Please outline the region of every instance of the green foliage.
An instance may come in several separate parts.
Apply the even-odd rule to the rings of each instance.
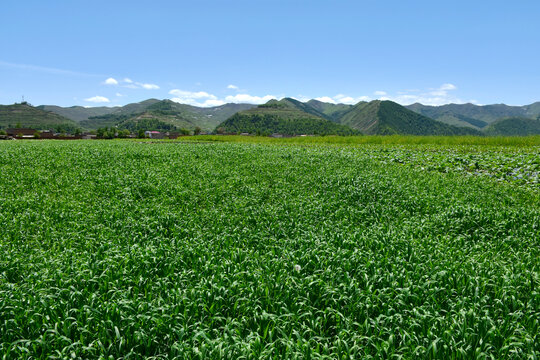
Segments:
[[[0,105],[0,128],[10,128],[14,123],[16,128],[32,128],[39,130],[54,128],[61,126],[67,129],[75,129],[78,127],[76,122],[51,112],[45,111],[27,104],[15,104],[11,105]]]
[[[383,136],[379,135],[359,136],[326,136],[279,138],[260,138],[240,136],[221,136],[205,135],[190,139],[184,139],[184,141],[205,142],[222,142],[245,143],[280,144],[328,145],[349,145],[353,146],[366,144],[387,145],[427,145],[425,144],[454,146],[457,145],[494,146],[517,147],[535,147],[540,146],[540,135],[531,136],[517,137],[502,136],[494,137],[462,136],[429,136],[397,135]]]
[[[416,113],[392,101],[380,101],[376,100],[368,103],[359,103],[349,110],[339,121],[344,124],[361,131],[366,134],[375,135],[392,135],[396,134],[407,135],[483,135],[479,131],[469,128],[451,126]]]
[[[109,114],[98,116],[91,116],[88,120],[84,120],[80,122],[81,126],[82,126],[88,129],[95,129],[109,127],[114,127],[119,123],[129,119],[133,116],[130,114],[114,114]]]
[[[465,176],[460,172],[425,171],[390,159],[413,160],[405,155],[439,152],[443,158],[447,148],[434,146],[416,151],[388,146],[277,146],[249,144],[187,144],[169,141],[157,143],[121,141],[41,142],[0,142],[0,224],[0,353],[7,358],[183,358],[214,359],[263,358],[305,358],[332,359],[397,358],[408,359],[535,358],[538,351],[540,256],[538,217],[540,198],[538,191],[485,177]],[[484,157],[495,158],[507,148],[485,149]],[[511,149],[513,155],[534,155],[539,149]],[[477,156],[465,148],[455,152]]]
[[[116,137],[119,130],[113,127],[109,128],[105,127],[106,128],[100,128],[98,129],[96,134],[97,136],[97,138],[104,139],[112,139]]]
[[[227,104],[216,107],[202,108],[178,103],[168,100],[161,100],[151,99],[140,103],[129,104],[123,107],[114,109],[111,113],[103,114],[99,116],[91,116],[86,120],[81,120],[81,126],[90,129],[96,129],[100,127],[120,126],[124,122],[137,122],[143,119],[153,119],[177,128],[185,128],[189,130],[193,130],[197,127],[207,131],[212,131],[218,124],[237,112],[251,108],[255,106],[250,104]],[[60,111],[67,110],[63,107]]]
[[[46,111],[55,113],[69,119],[79,122],[86,120],[91,117],[109,114],[113,112],[117,111],[118,108],[114,107],[87,107],[79,106],[63,107],[52,105],[41,105],[36,108]]]
[[[516,118],[505,118],[497,121],[491,124],[490,126],[486,128],[485,133],[492,136],[500,136],[504,135],[509,136],[517,136],[540,135],[540,119]]]
[[[468,103],[469,104],[450,104],[438,106],[428,106],[420,104],[414,104],[407,106],[407,108],[421,114],[434,119],[438,119],[444,116],[455,116],[459,118],[474,119],[479,120],[488,124],[492,123],[499,119],[509,117],[536,117],[540,112],[540,103],[536,103],[523,106],[511,106],[503,104],[497,104],[480,106]]]
[[[316,100],[310,100],[305,104],[315,109],[324,115],[327,119],[337,122],[342,118],[344,114],[348,112],[354,105],[341,104],[337,104],[327,103]]]
[[[259,134],[263,133],[267,134],[276,133],[289,135],[313,134],[318,135],[352,135],[360,133],[346,126],[337,124],[325,119],[310,116],[304,113],[298,112],[291,114],[261,112],[261,114],[251,110],[249,111],[235,114],[219,126],[227,133],[242,133]]]
[[[167,131],[176,130],[175,126],[169,123],[164,122],[157,119],[151,118],[143,118],[139,119],[132,119],[121,122],[118,124],[118,128],[122,129],[126,129],[132,132],[138,132],[139,130],[150,131]]]

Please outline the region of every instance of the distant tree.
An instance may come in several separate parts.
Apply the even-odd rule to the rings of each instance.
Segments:
[[[20,122],[17,122],[16,126],[14,127],[18,129],[22,128],[22,126]]]
[[[39,139],[41,136],[40,132],[36,131],[37,132],[34,132],[33,136],[35,139]]]
[[[118,137],[121,138],[126,138],[130,135],[130,131],[126,129],[122,130],[118,130]]]
[[[4,130],[0,130],[0,135],[7,135],[7,134]]]
[[[201,133],[202,129],[198,126],[196,127],[195,127],[194,131],[194,135],[199,135]]]
[[[190,135],[190,131],[188,129],[182,128],[179,130],[182,135]]]
[[[224,134],[225,132],[225,128],[223,127],[218,127],[216,130],[217,133],[220,134]]]
[[[116,129],[112,128],[110,128],[110,129],[106,131],[104,135],[106,139],[111,139],[115,138],[116,133]]]
[[[138,132],[138,138],[143,138],[147,137],[145,135],[145,131],[143,129],[139,129]]]
[[[18,137],[22,138],[23,136],[23,134],[22,133],[18,133],[17,136]]]
[[[78,128],[77,128],[74,133],[75,136],[80,136],[81,134],[81,130]]]
[[[98,128],[98,129],[96,134],[98,138],[103,138],[106,130],[106,128]]]

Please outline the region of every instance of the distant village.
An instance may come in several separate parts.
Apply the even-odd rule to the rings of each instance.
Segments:
[[[104,139],[125,138],[172,139],[176,139],[181,137],[197,135],[230,135],[255,136],[255,134],[245,133],[228,133],[220,131],[213,133],[201,131],[192,132],[182,129],[179,131],[148,131],[140,130],[136,133],[133,133],[128,130],[122,130],[114,128],[102,128],[95,131],[87,132],[76,131],[72,134],[63,132],[59,132],[53,129],[45,130],[38,130],[30,128],[10,128],[6,129],[0,129],[0,140],[46,140],[50,139],[65,140],[83,140]],[[274,138],[315,136],[306,134],[296,135],[290,135],[274,133],[263,135]]]
[[[156,131],[140,131],[137,133],[132,133],[128,130],[108,129],[104,130],[100,129],[90,132],[80,132],[78,131],[73,134],[58,132],[52,129],[48,130],[38,130],[30,128],[9,128],[0,130],[0,140],[43,140],[47,139],[70,140],[78,140],[82,139],[86,140],[99,139],[126,138],[139,138],[162,139],[176,139],[183,136],[191,136],[190,132],[183,131],[179,132],[171,131],[164,132]],[[200,131],[199,135],[207,135],[208,133]]]

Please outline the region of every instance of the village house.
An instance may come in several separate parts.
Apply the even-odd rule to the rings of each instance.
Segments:
[[[164,139],[165,137],[165,133],[162,133],[158,131],[145,131],[145,136],[152,139]]]
[[[20,138],[25,139],[34,138],[34,136],[37,131],[37,130],[29,128],[10,128],[5,130],[8,136],[16,138]]]

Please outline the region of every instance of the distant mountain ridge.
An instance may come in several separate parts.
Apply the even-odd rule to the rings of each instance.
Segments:
[[[279,100],[271,100],[265,104],[263,104],[251,109],[236,113],[218,126],[218,130],[227,133],[269,134],[276,133],[283,135],[358,135],[360,132],[349,127],[333,122],[325,117],[323,113],[307,104],[291,98],[286,98]]]
[[[536,102],[528,105],[518,106],[511,106],[503,104],[481,105],[475,105],[470,103],[464,104],[449,104],[438,106],[434,106],[424,105],[417,103],[405,106],[410,110],[414,111],[423,115],[452,125],[472,127],[478,129],[482,129],[486,127],[490,124],[502,118],[537,118],[540,114],[540,102]]]
[[[168,100],[149,99],[138,103],[132,103],[119,107],[98,107],[88,108],[77,106],[65,108],[51,105],[44,105],[37,107],[44,110],[48,110],[76,121],[83,128],[89,130],[94,130],[103,127],[110,127],[115,126],[120,123],[125,123],[130,121],[136,122],[142,119],[151,119],[171,125],[178,128],[184,128],[192,130],[198,127],[206,131],[213,131],[218,124],[237,112],[257,106],[250,104],[239,104],[231,103],[213,107],[199,107],[178,103]]]
[[[488,126],[485,130],[486,135],[495,136],[523,136],[540,134],[540,116],[536,119],[524,118],[517,117],[519,118],[506,118],[500,119],[494,122]]]
[[[359,130],[365,134],[372,135],[390,135],[395,134],[418,135],[482,135],[479,131],[472,129],[453,126],[432,119],[412,111],[392,101],[385,101],[375,100],[370,102],[360,102],[354,106],[339,119],[340,123]]]
[[[27,103],[17,103],[19,104],[7,105],[0,105],[0,128],[24,127],[37,129],[35,130],[57,129],[61,131],[69,131],[77,128],[77,123],[73,120],[49,111],[34,107]]]
[[[361,102],[355,105],[327,103],[315,99],[304,102],[291,98],[285,98],[260,105],[231,103],[213,107],[198,107],[166,100],[151,99],[116,107],[61,107],[53,105],[44,105],[33,107],[27,103],[10,105],[0,105],[0,128],[18,125],[40,129],[52,128],[93,130],[103,127],[127,126],[132,127],[142,124],[157,124],[161,127],[184,128],[190,130],[198,128],[208,132],[213,131],[230,118],[240,113],[243,128],[247,127],[256,132],[270,132],[269,119],[275,122],[273,128],[289,131],[300,131],[304,133],[345,133],[344,128],[333,128],[323,120],[367,134],[406,134],[427,135],[431,134],[450,135],[470,134],[479,135],[493,135],[538,134],[536,123],[527,120],[540,118],[540,102],[522,106],[511,106],[503,104],[496,104],[483,106],[471,104],[449,104],[438,106],[430,106],[417,103],[405,106],[389,101],[381,101]],[[255,129],[253,124],[249,125],[246,115],[252,116],[260,115],[257,121],[261,129]],[[225,125],[234,127],[240,123],[237,116],[234,126],[227,122]],[[306,124],[312,121],[313,129]]]

